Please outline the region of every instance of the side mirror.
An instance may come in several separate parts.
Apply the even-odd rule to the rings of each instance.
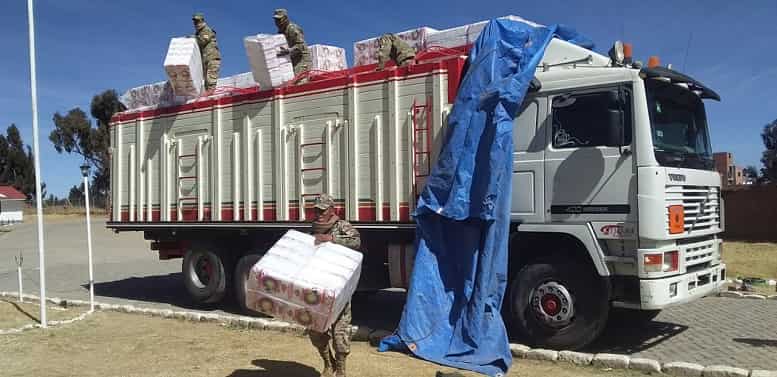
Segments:
[[[624,140],[624,116],[623,111],[616,109],[608,109],[606,136],[607,147],[619,147],[623,146]]]

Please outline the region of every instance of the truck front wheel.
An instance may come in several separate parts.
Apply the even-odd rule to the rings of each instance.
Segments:
[[[510,287],[509,302],[511,330],[533,346],[557,349],[578,349],[590,343],[600,335],[607,322],[609,310],[609,302],[607,286],[597,274],[582,266],[568,263],[540,262],[524,266],[514,277]]]
[[[225,256],[210,250],[199,248],[195,248],[186,253],[183,260],[182,268],[184,283],[189,294],[197,303],[216,303],[221,301],[227,291],[227,282],[230,278],[226,275],[228,270],[231,275],[231,269],[225,259]]]

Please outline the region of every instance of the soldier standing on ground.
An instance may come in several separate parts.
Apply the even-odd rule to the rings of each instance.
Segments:
[[[196,32],[195,36],[200,50],[202,63],[205,88],[206,91],[213,89],[216,87],[220,71],[221,62],[221,58],[215,32],[206,24],[203,13],[195,13],[192,18]]]
[[[384,34],[378,39],[379,47],[377,54],[378,66],[377,70],[382,71],[385,67],[385,63],[390,60],[394,61],[398,67],[403,67],[412,63],[415,57],[415,50],[404,41],[392,34]]]
[[[329,330],[324,333],[310,331],[309,336],[312,343],[317,349],[324,362],[324,369],[321,375],[325,377],[346,377],[345,364],[346,358],[350,352],[351,324],[351,304],[349,300],[342,312]],[[361,242],[359,232],[347,221],[340,219],[335,213],[333,199],[327,194],[321,194],[315,202],[316,217],[312,225],[312,229],[316,244],[331,242],[356,250],[360,248]],[[332,356],[329,343],[331,338],[334,352]]]
[[[311,64],[311,58],[309,50],[304,38],[304,33],[301,27],[294,23],[290,22],[286,9],[276,9],[273,16],[278,32],[284,35],[288,44],[289,48],[282,48],[277,55],[282,56],[289,55],[292,62],[295,76],[308,70]]]

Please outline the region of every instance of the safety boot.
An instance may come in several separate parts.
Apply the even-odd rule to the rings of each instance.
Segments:
[[[346,354],[338,353],[337,353],[335,357],[335,377],[346,377]]]
[[[320,355],[324,363],[324,367],[320,377],[335,377],[334,370],[335,361],[331,354],[331,353],[328,347],[326,350],[319,350]]]

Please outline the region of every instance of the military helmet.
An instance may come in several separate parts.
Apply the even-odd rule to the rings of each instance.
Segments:
[[[286,9],[280,8],[281,9],[277,9],[274,11],[273,18],[279,19],[283,18],[288,17],[288,14]]]
[[[328,194],[324,193],[322,194],[321,194],[317,197],[316,198],[314,202],[314,207],[321,210],[326,210],[332,207],[334,207],[334,201],[332,197]]]
[[[204,21],[204,14],[200,12],[196,12],[192,17],[192,20],[195,21]]]

